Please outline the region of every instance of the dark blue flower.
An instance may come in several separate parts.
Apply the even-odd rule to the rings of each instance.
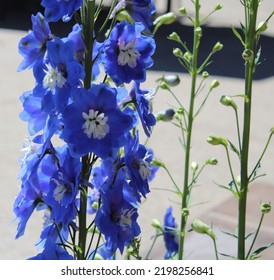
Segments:
[[[107,181],[103,186],[100,191],[101,195],[102,206],[98,209],[95,220],[95,223],[99,230],[104,235],[106,242],[105,246],[110,256],[118,249],[123,253],[124,246],[130,245],[135,237],[136,237],[140,234],[140,230],[139,226],[136,221],[138,216],[137,209],[130,204],[124,197],[123,192],[124,185],[127,184],[123,177],[118,176],[116,179],[114,184],[112,186],[112,182]]]
[[[128,12],[134,22],[142,22],[144,25],[147,32],[150,33],[150,29],[152,26],[152,22],[151,17],[155,12],[155,6],[153,0],[120,0],[120,1],[117,5],[114,10],[114,13],[118,13],[120,10],[124,9]]]
[[[140,118],[142,126],[147,137],[150,137],[152,128],[156,123],[156,119],[154,115],[152,113],[151,103],[152,95],[149,95],[149,91],[143,90],[140,89],[140,84],[138,83],[134,83],[134,85],[132,89],[129,94],[131,99],[134,104]]]
[[[130,24],[126,21],[122,21],[113,28],[109,38],[105,43],[105,70],[115,83],[118,86],[124,83],[128,83],[132,81],[143,82],[146,78],[146,69],[152,66],[153,62],[151,57],[155,49],[155,41],[150,37],[145,36],[141,33],[144,29],[144,25],[140,23]]]
[[[19,41],[19,52],[24,58],[22,62],[18,67],[18,71],[22,71],[22,70],[31,68],[38,62],[42,61],[44,57],[46,50],[46,42],[52,40],[51,32],[48,24],[44,17],[40,12],[36,16],[32,15],[32,24],[33,30]]]
[[[165,259],[169,259],[173,257],[172,256],[178,252],[179,245],[178,242],[178,234],[176,230],[177,226],[175,219],[172,214],[172,207],[169,207],[166,211],[166,213],[164,219],[164,240],[167,251],[164,257]]]
[[[33,257],[29,258],[29,260],[73,260],[73,258],[62,246],[55,243],[49,242],[48,241],[45,245],[43,252],[40,253]]]
[[[125,144],[126,139],[125,134],[133,127],[133,121],[131,116],[121,111],[118,107],[116,97],[117,93],[116,89],[108,87],[105,83],[98,85],[92,85],[89,90],[79,89],[79,95],[75,97],[75,101],[64,110],[63,115],[64,128],[62,134],[63,139],[67,142],[73,156],[80,157],[92,152],[103,159],[113,155],[113,151]]]
[[[66,22],[70,20],[75,12],[81,7],[83,0],[42,0],[41,4],[45,9],[45,16],[47,20],[53,22],[57,21],[62,18],[62,20]]]

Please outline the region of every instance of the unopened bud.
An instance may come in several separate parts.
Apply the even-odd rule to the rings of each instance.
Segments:
[[[163,231],[163,227],[162,226],[158,219],[153,219],[151,222],[151,226],[162,231]]]
[[[176,41],[180,41],[180,37],[179,36],[176,32],[172,32],[168,37],[168,39]]]
[[[237,106],[236,104],[231,97],[227,96],[222,96],[220,100],[221,104],[223,104],[225,106],[230,106],[234,108],[236,110],[237,110]]]
[[[202,76],[204,79],[205,79],[209,77],[209,73],[207,71],[203,71]]]
[[[216,237],[212,230],[212,228],[200,220],[199,219],[195,219],[192,223],[191,226],[194,231],[201,234],[205,234],[209,236],[213,239],[217,238]]]
[[[190,212],[189,214],[189,209],[187,208],[183,208],[182,211],[183,216],[186,216],[184,217],[189,216]]]
[[[180,79],[178,75],[166,75],[163,77],[163,81],[167,83],[168,85],[174,87],[172,86],[176,86],[179,85],[180,81]]]
[[[157,121],[163,121],[167,122],[172,120],[175,114],[175,111],[172,109],[166,109],[168,110],[161,111],[157,113],[156,117]]]
[[[270,134],[274,134],[274,128],[273,126],[270,130]]]
[[[154,158],[151,162],[150,164],[153,166],[156,166],[165,168],[165,164],[161,161]]]
[[[183,15],[187,15],[187,11],[185,7],[181,7],[179,10],[179,12]]]
[[[175,48],[174,50],[173,48],[173,54],[177,57],[182,58],[183,57],[183,53],[182,52],[179,48]]]
[[[192,60],[192,54],[190,52],[186,52],[183,57],[184,57],[184,58],[189,64]]]
[[[162,81],[159,86],[161,87],[159,88],[166,90],[170,90],[170,88],[166,82]]]
[[[210,135],[207,139],[207,142],[212,145],[222,145],[226,147],[227,147],[228,144],[226,139],[223,138],[218,136],[211,135],[211,137]]]
[[[220,84],[221,83],[217,80],[213,80],[210,87],[210,91],[211,91],[215,88],[217,88]]]
[[[194,174],[197,170],[199,166],[197,162],[192,162],[191,165],[191,169]]]
[[[262,214],[266,214],[270,212],[271,211],[271,207],[270,203],[262,203],[260,206],[260,210]]]
[[[201,27],[197,27],[195,30],[196,34],[200,37],[202,37],[202,28]]]
[[[223,49],[223,44],[222,44],[219,42],[217,42],[213,48],[213,52],[217,52]]]
[[[222,9],[224,7],[220,4],[218,4],[217,6],[216,4],[215,11]]]
[[[218,164],[218,160],[217,159],[213,157],[213,158],[208,159],[206,162],[206,164],[213,165],[217,165]]]
[[[98,202],[93,202],[92,204],[92,208],[95,210],[97,210],[99,206]]]
[[[243,59],[246,61],[250,61],[252,60],[254,56],[253,51],[249,49],[245,49],[243,53],[242,54]]]
[[[153,24],[156,25],[160,26],[164,24],[167,25],[171,24],[172,23],[176,20],[176,16],[173,12],[169,12],[169,13],[164,14],[158,17],[154,20]]]
[[[268,26],[267,22],[261,22],[258,24],[257,31],[259,31],[261,33],[267,30]]]

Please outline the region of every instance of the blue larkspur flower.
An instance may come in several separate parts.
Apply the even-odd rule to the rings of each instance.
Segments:
[[[167,208],[166,213],[164,217],[164,240],[167,251],[164,257],[165,259],[169,259],[175,254],[178,252],[179,245],[178,242],[178,234],[176,231],[177,225],[175,221],[175,219],[172,214],[172,207],[168,207],[170,208]]]
[[[113,14],[117,13],[121,10],[124,9],[128,12],[134,22],[142,22],[144,25],[147,32],[150,33],[150,29],[152,26],[152,22],[151,17],[155,12],[155,8],[154,1],[150,0],[120,0],[116,7],[115,8]]]
[[[123,112],[118,108],[116,98],[117,92],[115,88],[111,88],[105,84],[95,85],[94,83],[89,90],[79,89],[79,94],[75,97],[75,101],[71,104],[67,106],[62,115],[63,117],[64,128],[62,133],[62,137],[69,147],[72,155],[76,157],[80,157],[92,152],[104,159],[113,155],[113,151],[125,144],[126,139],[125,135],[133,126],[133,121],[131,116]]]
[[[24,58],[18,68],[18,72],[23,70],[32,68],[36,63],[42,61],[46,52],[46,43],[52,39],[51,31],[49,26],[43,15],[38,12],[36,16],[32,15],[32,26],[33,30],[19,41],[19,47],[18,45],[19,52]]]
[[[140,228],[136,220],[137,220],[138,216],[137,209],[130,204],[124,197],[123,192],[124,184],[127,184],[123,176],[117,176],[114,185],[113,185],[107,181],[102,187],[100,191],[101,195],[102,206],[98,210],[95,219],[95,223],[98,228],[105,238],[106,242],[105,246],[108,252],[108,256],[111,256],[118,248],[122,254],[124,247],[131,244],[134,238],[140,234]]]
[[[147,137],[150,137],[152,128],[156,123],[156,119],[154,115],[152,114],[152,110],[151,101],[152,97],[147,90],[141,90],[140,88],[140,84],[138,83],[134,83],[133,87],[129,93],[131,100],[134,104],[140,118],[142,126]]]
[[[115,83],[118,86],[124,83],[129,83],[133,80],[139,82],[144,82],[146,78],[146,69],[152,66],[153,60],[151,57],[155,49],[155,43],[153,38],[145,36],[142,33],[144,26],[142,23],[130,24],[126,21],[122,21],[112,29],[109,39],[104,43],[105,63],[105,70]]]
[[[83,0],[42,0],[41,4],[45,9],[45,16],[47,20],[51,22],[55,22],[61,19],[65,22],[69,21],[72,17],[75,12],[81,7]]]

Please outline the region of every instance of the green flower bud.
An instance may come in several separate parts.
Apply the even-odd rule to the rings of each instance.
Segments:
[[[236,104],[231,97],[227,96],[222,96],[220,100],[221,104],[223,104],[225,106],[230,106],[234,108],[236,110],[237,110],[237,106]]]
[[[271,209],[271,204],[269,203],[262,203],[260,206],[260,210],[262,214],[265,214],[270,213]]]
[[[173,54],[177,57],[182,58],[183,57],[183,53],[182,52],[179,48],[175,48],[174,50],[173,48]]]
[[[246,61],[250,61],[252,60],[254,56],[253,51],[249,49],[245,49],[243,53],[242,54],[243,59]]]
[[[95,210],[97,210],[99,205],[98,202],[93,202],[92,204],[92,208]]]
[[[161,161],[154,158],[151,162],[152,167],[153,166],[156,166],[165,168],[165,164]]]
[[[216,136],[212,135],[207,138],[207,142],[212,145],[222,145],[226,147],[228,146],[227,140],[221,137]]]
[[[104,259],[100,254],[96,253],[94,259],[95,260],[104,260]]]
[[[184,58],[189,64],[192,60],[192,54],[190,52],[186,52],[183,57],[184,57]]]
[[[220,4],[219,4],[215,7],[215,11],[222,9],[224,7]]]
[[[213,239],[217,238],[216,237],[212,230],[212,228],[200,220],[199,219],[195,219],[192,223],[191,226],[194,231],[201,234],[205,234],[209,236]]]
[[[184,217],[189,216],[190,212],[189,214],[189,209],[187,208],[183,208],[182,211],[183,216],[186,216]]]
[[[183,15],[187,15],[187,11],[185,7],[181,7],[179,10],[179,12]]]
[[[166,90],[170,90],[170,88],[166,82],[162,81],[159,86],[161,87],[159,88]]]
[[[177,113],[181,115],[184,115],[185,113],[185,112],[184,108],[180,107],[179,109],[178,107]]]
[[[202,28],[201,27],[197,27],[195,30],[196,34],[200,37],[202,37]]]
[[[156,228],[154,229],[158,229],[162,231],[163,231],[163,228],[161,224],[158,219],[153,219],[151,222],[152,227]]]
[[[209,77],[209,73],[207,71],[203,71],[202,73],[202,77],[205,79]]]
[[[171,33],[168,37],[168,39],[176,41],[180,41],[180,39],[179,35],[175,32]]]
[[[175,111],[172,109],[166,109],[168,110],[161,111],[157,113],[156,118],[157,121],[163,121],[167,122],[172,120],[175,114]]]
[[[192,162],[190,167],[191,167],[192,172],[195,173],[198,169],[199,166],[197,162]]]
[[[170,86],[175,86],[179,85],[180,81],[180,79],[178,75],[166,75],[163,77],[163,81],[167,83]]]
[[[274,134],[274,128],[273,126],[270,130],[270,134]]]
[[[218,164],[218,160],[217,159],[213,157],[213,158],[208,159],[206,162],[206,164],[213,165],[217,165]]]
[[[219,42],[217,42],[213,48],[213,52],[217,52],[223,49],[223,44],[222,44]]]
[[[261,33],[267,30],[268,26],[268,23],[266,22],[261,22],[258,24],[257,31]]]
[[[164,25],[168,25],[173,23],[176,19],[176,15],[174,13],[170,12],[165,14],[164,14],[156,18],[153,23],[155,27],[155,29],[154,34],[155,32],[156,31],[157,31],[160,26]]]
[[[211,91],[215,88],[217,88],[220,84],[221,83],[217,80],[213,80],[210,87],[210,91]]]

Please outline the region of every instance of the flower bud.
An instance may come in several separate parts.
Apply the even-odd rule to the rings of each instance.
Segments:
[[[216,237],[212,230],[212,228],[200,220],[199,219],[195,219],[192,223],[191,226],[194,231],[201,234],[205,234],[209,236],[213,239],[217,238]]]
[[[180,41],[180,37],[179,36],[176,32],[172,32],[168,37],[168,39],[176,41]]]
[[[221,83],[217,80],[213,80],[210,87],[210,91],[211,91],[215,88],[217,88],[220,84]]]
[[[183,15],[187,15],[187,11],[185,7],[181,7],[179,10],[179,12]]]
[[[274,134],[274,128],[273,126],[270,130],[270,134]]]
[[[192,60],[192,54],[190,52],[186,52],[183,57],[184,57],[184,58],[189,64]]]
[[[161,111],[157,113],[156,118],[157,121],[163,121],[167,122],[172,120],[175,114],[175,111],[172,109],[166,109],[168,110]]]
[[[163,81],[167,83],[170,86],[175,86],[179,85],[180,81],[180,79],[178,75],[166,75],[163,77]]]
[[[215,11],[222,9],[224,7],[220,4],[218,4],[217,6],[216,4]]]
[[[92,207],[94,210],[98,210],[99,205],[98,202],[97,203],[96,201],[92,203]]]
[[[207,71],[203,71],[202,73],[202,77],[205,79],[209,77],[209,73]]]
[[[213,165],[217,165],[218,164],[218,160],[217,159],[213,157],[213,158],[208,159],[206,162],[206,164]]]
[[[182,52],[179,48],[175,48],[174,50],[173,48],[173,54],[177,57],[182,58],[183,57],[183,53]]]
[[[181,115],[184,115],[185,113],[185,112],[184,108],[180,107],[179,109],[178,107],[177,113]]]
[[[151,162],[152,167],[153,166],[156,166],[165,168],[165,164],[161,161],[154,158]]]
[[[225,106],[230,106],[234,108],[236,110],[237,110],[237,106],[236,104],[231,97],[227,96],[222,96],[220,100],[221,104],[223,104]]]
[[[243,59],[246,61],[250,61],[252,60],[254,56],[253,51],[249,49],[245,49],[243,53],[242,54]]]
[[[198,169],[199,166],[197,162],[192,162],[190,167],[191,167],[192,172],[195,173]]]
[[[164,14],[158,17],[154,20],[153,24],[156,25],[160,26],[164,24],[167,25],[171,24],[172,23],[176,20],[176,16],[173,12],[169,12],[169,13]]]
[[[267,22],[261,22],[258,24],[257,31],[261,33],[267,30],[268,26]]]
[[[170,88],[166,82],[162,81],[159,86],[161,87],[159,88],[166,90],[170,90]]]
[[[217,42],[213,48],[213,52],[217,52],[223,49],[223,44],[222,44],[219,42]]]
[[[201,27],[197,27],[195,30],[195,33],[200,37],[202,37],[202,28]]]
[[[156,228],[154,229],[158,229],[162,231],[163,231],[163,228],[161,224],[158,219],[153,219],[151,222],[152,227]]]
[[[190,212],[189,214],[189,209],[187,208],[183,208],[182,211],[183,216],[186,216],[184,217],[189,216]]]
[[[271,204],[269,203],[262,203],[260,206],[260,210],[262,214],[266,214],[270,212],[271,210]]]
[[[212,145],[222,145],[226,147],[227,147],[228,144],[226,139],[224,139],[224,138],[212,135],[207,138],[207,142]]]

